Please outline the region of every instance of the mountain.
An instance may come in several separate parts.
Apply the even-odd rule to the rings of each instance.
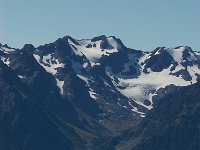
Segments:
[[[73,149],[73,145],[69,139],[64,137],[64,133],[61,133],[62,125],[56,117],[56,111],[52,109],[43,108],[47,106],[42,105],[42,101],[37,101],[43,99],[34,95],[28,90],[26,86],[20,80],[11,69],[1,62],[0,63],[0,98],[1,102],[0,109],[0,149],[6,150],[17,149],[55,149],[61,147],[68,149]],[[70,129],[66,132],[72,137],[77,136],[70,127],[65,126]],[[66,115],[64,120],[71,122],[75,122],[76,117],[71,118]],[[63,113],[65,109],[66,114],[69,114],[69,110],[71,107],[67,105],[63,105]],[[59,107],[60,103],[58,98],[58,102],[56,107]]]
[[[152,150],[156,149],[163,150],[179,150],[177,149],[186,150],[191,150],[189,149],[195,150],[200,149],[200,121],[199,117],[200,113],[200,84],[199,82],[189,86],[183,87],[173,87],[173,90],[161,98],[156,106],[156,108],[149,112],[149,113],[138,125],[138,126],[131,130],[124,132],[124,134],[120,140],[120,145],[117,149],[123,150],[123,149],[146,150]]]
[[[0,81],[0,125],[0,148],[4,150],[11,149],[55,149],[58,145],[60,149],[101,149],[103,144],[122,134],[122,133],[131,129],[138,129],[138,123],[142,122],[148,118],[152,111],[156,111],[158,106],[166,101],[165,94],[175,91],[177,87],[190,87],[190,85],[195,85],[199,78],[200,72],[200,53],[187,46],[181,46],[174,48],[159,47],[151,52],[147,52],[128,48],[123,44],[121,40],[113,36],[107,37],[103,35],[90,39],[76,40],[69,36],[62,37],[52,43],[42,45],[36,48],[32,44],[27,44],[21,49],[10,48],[9,46],[0,44],[0,61],[1,65],[0,76],[2,79]],[[176,101],[170,105],[176,105]],[[39,142],[40,140],[41,144],[33,144]],[[151,122],[150,118],[147,122]]]

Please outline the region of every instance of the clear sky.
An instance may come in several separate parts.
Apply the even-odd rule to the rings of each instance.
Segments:
[[[55,41],[57,38],[69,35],[77,39],[90,38],[104,34],[108,36],[113,35],[121,39],[126,46],[137,49],[148,50],[152,50],[159,46],[173,47],[181,45],[186,45],[190,46],[195,50],[200,50],[200,0],[0,0],[0,43],[7,44],[12,47],[21,48],[26,43],[31,43],[35,46]]]

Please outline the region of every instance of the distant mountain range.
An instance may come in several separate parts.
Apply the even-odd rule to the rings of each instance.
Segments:
[[[0,44],[0,150],[36,150],[106,149],[167,150],[180,150],[200,149],[200,121],[199,117],[200,109],[199,85],[200,69],[200,53],[187,46],[181,46],[174,48],[159,47],[151,52],[146,52],[129,48],[124,45],[121,40],[113,36],[107,37],[104,35],[91,39],[77,40],[69,36],[62,37],[52,43],[43,45],[36,48],[32,44],[27,44],[21,49],[10,48],[9,46]]]

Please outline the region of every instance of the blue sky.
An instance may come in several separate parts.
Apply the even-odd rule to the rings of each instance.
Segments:
[[[148,50],[152,50],[159,46],[173,47],[181,45],[186,45],[190,46],[195,50],[200,50],[200,0],[120,0],[31,0],[0,0],[0,43],[7,44],[12,47],[21,48],[26,43],[31,43],[35,46],[55,41],[57,38],[69,35],[77,39],[90,38],[104,34],[108,36],[113,35],[121,39],[126,46],[137,49]]]

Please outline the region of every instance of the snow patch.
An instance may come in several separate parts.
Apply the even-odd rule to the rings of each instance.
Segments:
[[[116,40],[112,37],[108,37],[107,39],[109,44],[113,46],[111,47],[114,47],[114,49],[121,49],[121,47]]]
[[[95,100],[97,99],[96,95],[97,95],[90,87],[89,93],[91,98]]]
[[[88,78],[84,76],[77,74],[78,77],[84,81],[87,85],[89,88],[89,85]]]
[[[139,114],[145,115],[145,113],[141,112],[136,108],[138,107],[134,107],[129,100],[129,105],[133,108],[131,109],[134,113],[135,112]]]
[[[189,73],[192,78],[191,84],[192,83],[193,84],[197,82],[197,78],[196,74],[200,74],[200,70],[197,65],[192,65],[194,66],[188,66],[187,69]]]
[[[105,55],[109,56],[110,54],[118,51],[118,47],[115,43],[111,38],[108,38],[108,41],[110,41],[112,46],[115,48],[111,49],[107,49],[109,50],[103,49],[100,48],[101,41],[91,42],[91,40],[84,40],[79,43],[82,45],[75,45],[76,49],[80,52],[85,55],[90,62],[94,62],[94,63],[98,61],[103,55]],[[92,44],[90,45],[96,44],[96,47],[89,48],[85,47],[89,44]]]
[[[25,76],[19,75],[17,76],[21,79],[27,78]]]
[[[63,94],[63,89],[64,81],[60,81],[59,79],[55,78],[57,83],[56,84],[59,88],[60,89],[60,93]]]
[[[42,58],[38,55],[33,54],[34,57],[41,66],[48,72],[54,75],[56,75],[58,67],[59,68],[64,68],[64,64],[59,62],[58,59],[55,59],[51,57],[51,54],[46,55],[48,56],[43,56],[43,59],[40,59]]]
[[[43,56],[43,59],[40,59],[42,58],[38,55],[33,54],[34,57],[37,61],[47,72],[52,74],[54,77],[57,73],[57,69],[60,68],[64,68],[64,64],[63,63],[59,63],[58,59],[54,59],[51,55],[51,54],[46,55],[48,56]],[[58,80],[60,79],[55,78],[56,80],[56,84],[59,88],[60,89],[60,93],[63,94],[63,89],[64,81]]]
[[[14,52],[15,50],[15,49],[3,47],[1,47],[0,50],[7,54],[10,52]]]
[[[186,81],[180,77],[175,77],[177,76],[170,75],[170,68],[173,66],[171,66],[167,69],[165,69],[161,72],[152,72],[150,69],[148,74],[143,73],[141,67],[141,75],[137,78],[125,79],[127,78],[116,77],[118,80],[117,84],[114,79],[114,75],[111,72],[109,67],[105,70],[107,71],[107,75],[109,75],[112,80],[113,83],[118,91],[127,97],[135,101],[137,104],[142,106],[150,110],[151,109],[153,108],[153,103],[150,99],[151,105],[148,105],[148,106],[144,104],[144,100],[149,100],[151,91],[156,90],[162,87],[164,88],[166,86],[172,84],[179,86],[186,86],[191,84],[191,82],[190,81]]]
[[[183,52],[185,49],[185,47],[181,47],[178,49],[171,49],[173,48],[169,49],[166,49],[167,52],[172,56],[174,60],[180,64],[182,62],[183,58]]]
[[[4,63],[5,64],[9,66],[10,63],[9,58],[7,58],[1,57],[1,59]]]
[[[78,77],[86,83],[86,85],[89,89],[89,91],[88,91],[90,95],[91,98],[95,100],[98,98],[96,97],[98,94],[94,92],[92,88],[90,86],[89,81],[93,82],[91,81],[93,80],[86,78],[88,77],[82,76],[84,75],[77,74]]]

